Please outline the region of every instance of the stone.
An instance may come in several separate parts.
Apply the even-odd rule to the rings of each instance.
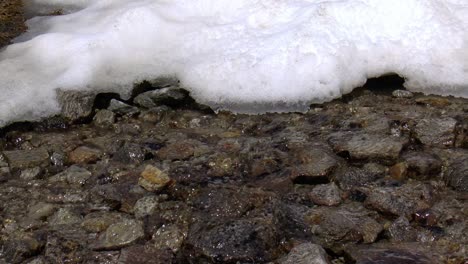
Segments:
[[[468,154],[459,158],[453,160],[449,165],[445,174],[445,181],[447,185],[457,190],[461,191],[468,192]]]
[[[455,141],[455,129],[458,121],[450,117],[446,117],[444,118],[425,118],[417,121],[417,123],[414,129],[415,137],[422,143],[429,146],[438,147],[449,147],[454,145]]]
[[[187,97],[187,92],[182,89],[174,87],[167,87],[143,93],[135,97],[134,102],[138,105],[149,109],[150,108],[155,107],[161,105],[166,105],[170,106],[179,104],[185,101]]]
[[[181,248],[184,241],[187,236],[187,231],[183,230],[176,225],[167,224],[169,225],[164,225],[155,232],[152,237],[152,241],[154,242],[154,247],[157,249],[163,249],[167,248],[171,249],[176,254]]]
[[[414,96],[412,92],[405,90],[401,90],[397,89],[399,90],[395,90],[392,92],[392,96],[396,98],[412,98]]]
[[[56,208],[56,206],[50,203],[40,202],[38,202],[38,203],[29,207],[28,212],[28,217],[35,220],[45,220],[55,212]]]
[[[81,225],[85,231],[93,233],[98,233],[106,230],[110,225],[120,221],[129,217],[121,213],[113,212],[93,212],[86,215],[83,220]]]
[[[110,127],[115,121],[115,113],[109,110],[103,109],[97,112],[93,118],[93,124],[100,127]]]
[[[3,263],[14,264],[25,263],[25,260],[39,253],[41,249],[41,243],[35,239],[31,237],[24,236],[18,239],[10,240],[5,243],[2,243],[2,247],[0,247],[0,264],[3,259],[7,261]]]
[[[172,181],[171,179],[166,173],[162,171],[158,168],[151,165],[147,165],[143,171],[141,172],[141,176],[139,179],[138,184],[145,189],[152,192],[159,190],[165,187]]]
[[[345,190],[349,190],[355,187],[363,186],[369,183],[371,183],[385,176],[386,167],[375,163],[368,163],[361,168],[352,166],[350,167],[344,166],[337,169],[333,175],[334,178],[337,182],[341,189]]]
[[[393,161],[397,160],[406,140],[404,139],[383,135],[360,133],[348,133],[338,132],[331,135],[328,140],[330,144],[338,155],[348,156],[352,159],[359,160],[374,160]]]
[[[80,146],[72,151],[68,154],[68,158],[69,162],[74,163],[79,163],[83,164],[97,162],[95,161],[99,160],[102,155],[102,152],[98,149],[90,147],[84,146]]]
[[[312,184],[325,183],[329,181],[328,177],[339,164],[339,158],[332,152],[326,148],[321,146],[310,146],[300,149],[293,149],[292,157],[293,161],[292,162],[298,164],[293,167],[291,172],[290,177],[295,183],[310,183]]]
[[[175,263],[175,257],[171,250],[167,249],[157,249],[150,245],[135,245],[122,249],[118,261],[119,264],[164,264]]]
[[[40,177],[42,173],[42,169],[39,167],[35,167],[31,168],[27,168],[22,170],[20,176],[21,179],[23,180],[30,181],[36,179]]]
[[[65,90],[57,89],[57,99],[60,105],[61,109],[61,115],[66,118],[72,121],[87,117],[92,113],[94,102],[96,96],[96,92],[82,91],[77,91]]]
[[[183,142],[175,142],[167,145],[158,150],[156,154],[157,157],[162,160],[184,160],[189,158],[193,156],[195,152],[195,146],[191,143],[181,141]]]
[[[137,114],[140,110],[136,107],[115,99],[111,99],[109,106],[107,109],[108,110],[121,115],[130,115]]]
[[[402,155],[402,158],[407,165],[407,172],[409,177],[417,179],[426,180],[430,179],[440,174],[442,167],[442,161],[437,155],[429,153],[423,152],[416,152],[412,151],[406,153]]]
[[[49,219],[49,225],[53,228],[59,225],[70,225],[74,224],[79,223],[82,221],[82,217],[78,214],[72,211],[71,209],[67,208],[59,208]]]
[[[143,224],[141,221],[130,219],[124,219],[116,223],[111,224],[106,230],[91,247],[95,250],[113,250],[128,246],[133,244],[144,237],[144,233]]]
[[[411,225],[408,220],[405,216],[401,216],[398,218],[389,226],[388,231],[388,235],[392,241],[396,242],[400,242],[405,241],[405,242],[416,241],[417,236],[417,232]]]
[[[112,160],[126,164],[131,164],[133,163],[138,164],[144,161],[145,159],[145,153],[141,146],[137,144],[133,143],[125,142],[113,155]]]
[[[340,191],[338,187],[335,183],[331,183],[329,184],[323,184],[315,186],[309,193],[309,197],[311,201],[318,205],[333,206],[339,205],[342,201]]]
[[[414,248],[414,245],[401,243],[395,245],[389,244],[391,245],[382,244],[374,246],[350,246],[345,249],[345,251],[350,257],[355,264],[372,264],[376,263],[383,264],[430,264],[441,263],[430,258],[426,253]]]
[[[137,219],[140,219],[146,216],[151,215],[155,212],[159,205],[161,201],[163,201],[167,199],[167,195],[162,195],[158,196],[152,195],[150,196],[146,196],[140,199],[136,202],[134,206],[133,211],[134,214]]]
[[[389,168],[389,173],[392,178],[398,181],[405,181],[407,177],[407,173],[408,165],[404,162],[401,162],[397,163]]]
[[[49,178],[49,182],[65,181],[69,183],[70,185],[75,186],[83,186],[86,182],[92,175],[92,173],[85,169],[76,165],[73,165],[61,172]]]
[[[34,168],[32,167],[47,165],[49,160],[49,154],[46,149],[42,148],[27,150],[22,150],[4,151],[2,152],[6,159],[11,169],[15,169],[16,168],[20,169],[29,168]]]
[[[304,243],[294,247],[284,259],[279,261],[279,264],[328,264],[332,263],[328,260],[328,257],[324,249],[320,245],[309,243]]]

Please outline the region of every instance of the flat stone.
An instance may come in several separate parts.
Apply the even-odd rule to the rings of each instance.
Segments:
[[[40,177],[42,173],[42,169],[39,167],[33,167],[35,168],[31,168],[23,169],[21,172],[20,177],[23,181],[24,180],[28,181],[36,179]]]
[[[171,250],[166,248],[167,249],[157,249],[150,245],[135,245],[122,249],[118,261],[119,264],[164,264],[175,263],[175,257]]]
[[[297,164],[292,170],[290,176],[294,182],[303,183],[310,183],[314,184],[319,183],[324,183],[329,181],[328,177],[339,164],[339,158],[333,152],[322,146],[310,146],[300,149],[292,149],[292,162]]]
[[[394,161],[398,158],[406,140],[401,138],[392,137],[384,135],[357,133],[345,133],[339,132],[333,134],[329,139],[330,144],[336,153],[347,156],[348,154],[351,159],[362,160],[375,160]]]
[[[392,96],[398,98],[412,98],[414,96],[412,92],[405,90],[396,90],[392,92]]]
[[[330,264],[328,257],[324,249],[320,245],[309,243],[304,243],[294,247],[284,259],[279,261],[279,264]]]
[[[146,108],[150,108],[155,107],[161,105],[176,105],[184,101],[187,97],[187,92],[182,89],[174,87],[166,87],[168,88],[163,88],[143,93],[134,98],[134,102],[139,105]]]
[[[93,124],[97,126],[104,127],[108,127],[115,123],[115,116],[114,112],[110,111],[111,110],[102,109],[97,112],[93,118]]]
[[[101,157],[102,153],[99,149],[89,147],[85,146],[80,146],[68,154],[69,161],[72,163],[91,163],[95,162]]]
[[[339,188],[338,187],[335,183],[331,183],[329,184],[324,184],[318,185],[313,188],[309,194],[309,199],[310,197],[311,201],[318,205],[333,206],[339,205],[342,201]]]
[[[430,264],[441,263],[433,259],[425,252],[419,249],[417,245],[411,244],[399,243],[397,244],[383,244],[372,246],[350,246],[345,249],[346,252],[356,264],[373,264],[377,263],[382,264]]]
[[[69,119],[73,121],[82,118],[89,116],[92,112],[93,107],[96,94],[97,93],[85,91],[78,91],[60,90],[60,88],[57,92],[57,99],[61,107],[61,112],[62,116]]]
[[[73,165],[71,166],[65,170],[49,178],[48,181],[50,182],[65,181],[69,183],[70,185],[75,186],[83,186],[86,182],[92,175],[93,174],[84,168],[74,165]]]
[[[154,247],[158,249],[162,249],[169,248],[176,254],[181,248],[184,241],[187,236],[187,231],[182,229],[176,225],[167,224],[169,225],[164,225],[156,231],[153,235],[152,239],[154,243]]]
[[[416,241],[417,236],[417,232],[416,231],[411,225],[408,220],[405,216],[401,216],[395,220],[390,226],[388,229],[388,233],[391,240],[391,241],[400,242],[404,241],[408,242],[412,241]]]
[[[456,190],[461,191],[468,192],[468,154],[463,157],[457,158],[450,163],[445,174],[445,180],[448,186],[452,187]]]
[[[135,114],[139,112],[139,109],[136,107],[115,99],[111,99],[109,106],[107,109],[115,113],[122,115],[130,115]]]
[[[140,219],[146,216],[151,215],[155,212],[159,205],[161,201],[163,201],[167,199],[167,195],[162,195],[158,196],[152,195],[150,196],[146,196],[138,200],[135,204],[134,209],[133,207],[133,212],[136,218]]]
[[[366,163],[362,168],[356,167],[346,167],[344,166],[336,170],[334,174],[333,173],[334,178],[337,182],[341,189],[345,190],[349,190],[354,187],[362,186],[375,181],[385,176],[386,171],[386,167],[375,163]]]
[[[55,214],[51,216],[49,220],[49,224],[52,228],[58,225],[69,225],[79,223],[82,221],[82,217],[78,214],[67,208],[59,208],[55,213]]]
[[[172,180],[171,179],[167,174],[156,167],[155,167],[151,165],[147,165],[143,171],[142,170],[141,176],[139,179],[138,184],[145,189],[149,191],[156,191],[161,189],[168,185]]]
[[[124,219],[116,223],[110,225],[104,233],[98,239],[96,243],[91,246],[94,250],[108,250],[117,249],[128,246],[143,238],[144,234],[143,224],[141,221],[130,219]]]
[[[402,158],[407,165],[407,172],[409,177],[418,179],[425,180],[432,178],[440,174],[442,167],[442,161],[437,155],[429,153],[423,152],[408,152],[403,155]]]
[[[193,156],[195,152],[195,147],[192,143],[186,142],[175,142],[170,144],[169,144],[161,148],[156,154],[157,157],[162,160],[184,160],[189,158]]]
[[[416,138],[420,140],[424,144],[429,146],[438,147],[448,147],[454,145],[455,141],[455,129],[458,121],[450,117],[444,118],[425,118],[417,121],[417,124],[414,129],[415,134]]]
[[[50,203],[40,202],[28,208],[28,217],[35,220],[45,220],[55,212],[56,208],[56,206]]]
[[[34,167],[48,164],[49,160],[49,155],[46,149],[42,148],[38,148],[40,149],[24,150],[4,151],[2,152],[6,159],[11,169],[17,168],[21,169]]]
[[[82,221],[81,225],[87,232],[98,233],[104,231],[111,225],[122,220],[127,218],[125,214],[113,212],[93,212],[85,216],[84,220]]]

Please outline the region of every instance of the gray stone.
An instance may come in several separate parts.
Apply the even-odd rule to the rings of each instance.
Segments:
[[[122,249],[118,261],[119,264],[166,264],[175,263],[175,257],[171,250],[167,249],[157,249],[150,245],[135,245]]]
[[[466,157],[461,157],[452,161],[449,165],[445,174],[445,180],[448,186],[460,191],[468,192],[468,156],[464,156]]]
[[[170,248],[175,254],[179,251],[187,235],[187,231],[182,229],[175,225],[167,224],[169,225],[164,225],[155,232],[152,239],[154,243],[155,249],[161,249]]]
[[[49,159],[49,155],[46,149],[40,148],[39,149],[25,150],[2,151],[8,162],[10,168],[17,168],[21,169],[34,167],[48,164]]]
[[[52,204],[43,202],[39,202],[28,209],[28,217],[35,220],[44,220],[46,219],[54,213],[56,209],[56,206]]]
[[[49,219],[49,225],[53,228],[59,225],[70,225],[74,224],[79,223],[82,221],[82,217],[78,214],[72,211],[71,209],[67,208],[59,208]]]
[[[407,170],[409,177],[425,180],[429,179],[434,176],[438,175],[441,171],[442,165],[442,161],[437,155],[423,152],[407,152],[402,157],[408,167]]]
[[[41,176],[42,170],[40,167],[33,167],[35,168],[31,168],[23,169],[21,172],[20,177],[23,181],[24,180],[28,181],[36,179],[40,176]]]
[[[375,160],[394,161],[398,158],[401,151],[406,140],[401,138],[397,138],[384,135],[360,133],[347,133],[339,132],[331,135],[329,142],[337,154],[348,155],[351,159],[364,160]]]
[[[145,153],[140,145],[133,143],[125,142],[114,154],[112,158],[115,161],[120,162],[125,164],[138,163],[136,164],[143,162],[145,158]]]
[[[317,183],[321,183],[328,182],[328,177],[339,164],[339,158],[331,151],[329,149],[322,146],[313,146],[315,145],[297,149],[292,149],[292,162],[297,164],[292,170],[290,177],[294,182]]]
[[[83,186],[86,182],[92,175],[89,171],[84,168],[74,165],[73,165],[68,168],[60,173],[57,174],[49,178],[49,182],[65,181],[69,183],[70,185],[75,186]]]
[[[134,207],[133,210],[135,217],[139,219],[149,215],[153,214],[156,210],[161,201],[163,201],[167,199],[167,195],[163,195],[157,196],[151,195],[153,196],[146,196],[140,199],[136,202]]]
[[[320,245],[309,243],[304,243],[294,247],[284,259],[279,261],[279,264],[330,264],[326,253],[324,249]]]
[[[398,98],[412,98],[414,96],[412,92],[405,90],[395,90],[392,92],[392,96]]]
[[[391,240],[396,242],[400,242],[404,241],[408,242],[412,241],[416,241],[417,234],[416,230],[412,227],[408,220],[405,216],[401,216],[395,220],[390,226],[388,229],[388,233]]]
[[[116,223],[110,225],[107,229],[104,234],[101,235],[96,243],[92,245],[92,248],[96,250],[108,250],[117,249],[128,246],[143,238],[144,234],[143,224],[141,221],[130,219],[124,219]]]
[[[427,118],[418,120],[417,124],[414,129],[415,135],[422,143],[429,146],[438,147],[446,147],[454,145],[455,141],[455,130],[457,122],[456,120],[450,117],[443,118]]]
[[[57,99],[61,107],[61,112],[62,116],[71,120],[75,120],[89,116],[92,112],[93,107],[96,94],[95,92],[83,91],[76,91],[60,90],[60,88],[57,92]]]
[[[124,214],[115,212],[93,212],[86,215],[84,219],[80,225],[88,232],[94,233],[98,233],[104,231],[111,225],[124,219],[128,219],[128,216]]]
[[[130,115],[135,114],[139,112],[139,109],[136,107],[114,99],[111,99],[109,106],[107,109],[115,113],[117,113],[121,115]]]
[[[110,111],[111,110],[101,109],[103,110],[99,110],[95,115],[93,119],[93,124],[97,126],[104,127],[108,127],[115,123],[115,116],[114,112]]]
[[[386,167],[375,163],[368,163],[361,168],[355,167],[349,167],[343,166],[336,170],[333,176],[342,190],[349,190],[354,187],[362,186],[369,183],[376,181],[376,180],[385,176]]]
[[[170,105],[179,103],[183,101],[187,98],[187,93],[182,89],[175,87],[167,87],[164,88],[146,92],[139,95],[135,97],[134,102],[139,105],[146,108],[150,108],[155,107],[159,105]]]
[[[339,205],[342,201],[340,191],[338,187],[335,183],[331,183],[329,184],[324,184],[318,185],[313,188],[309,194],[309,197],[312,201],[313,202],[318,205],[333,206]]]

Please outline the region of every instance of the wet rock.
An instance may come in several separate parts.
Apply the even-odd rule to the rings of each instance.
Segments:
[[[131,115],[135,114],[139,112],[139,110],[138,108],[125,103],[114,99],[111,99],[109,106],[107,109],[115,113],[122,115]]]
[[[20,178],[23,180],[30,181],[36,179],[40,177],[42,173],[42,169],[39,167],[35,167],[33,168],[28,168],[21,171]]]
[[[416,250],[411,246],[407,246],[407,249],[403,246],[399,246],[387,245],[383,244],[375,247],[361,247],[353,246],[346,249],[346,251],[352,259],[357,264],[372,264],[376,263],[389,264],[393,264],[397,263],[402,264],[432,264],[439,263],[423,252]]]
[[[78,214],[72,210],[68,208],[59,208],[49,219],[49,225],[54,228],[55,226],[60,225],[70,225],[74,224],[79,223],[82,221],[82,217]]]
[[[156,249],[163,249],[170,248],[175,254],[180,250],[185,239],[187,235],[187,231],[180,228],[176,225],[172,225],[164,225],[156,231],[153,235],[152,240]]]
[[[442,165],[442,161],[437,155],[424,152],[408,152],[403,155],[402,158],[408,166],[407,171],[409,177],[419,179],[426,180],[438,175],[441,171]]]
[[[447,185],[457,190],[467,192],[468,190],[468,156],[466,155],[463,157],[457,158],[450,163],[445,174],[445,180]]]
[[[363,160],[376,160],[393,161],[397,159],[404,145],[405,141],[400,138],[396,138],[382,135],[351,133],[345,133],[339,132],[331,135],[329,141],[335,152],[339,155],[345,156],[349,155],[350,159]]]
[[[65,155],[63,153],[59,152],[53,152],[51,156],[50,157],[50,161],[53,166],[55,166],[60,167],[64,165],[65,161]]]
[[[110,111],[111,110],[102,109],[97,112],[94,117],[93,120],[94,125],[101,127],[108,127],[115,123],[115,116],[114,112]]]
[[[42,166],[48,164],[49,154],[46,149],[40,148],[39,149],[25,150],[4,151],[2,152],[6,159],[11,169],[17,168],[22,169],[26,168],[30,168],[38,166]]]
[[[193,156],[195,152],[195,146],[192,144],[188,142],[176,142],[167,145],[161,148],[156,154],[157,157],[162,160],[184,160],[189,158]]]
[[[142,222],[137,220],[129,219],[125,219],[110,225],[104,233],[98,239],[91,247],[95,250],[108,250],[117,249],[128,246],[143,238],[144,236],[144,231]]]
[[[407,177],[407,175],[408,165],[404,162],[401,162],[397,163],[389,168],[389,173],[392,178],[398,181],[405,181]]]
[[[98,149],[90,147],[84,146],[80,146],[72,151],[68,154],[68,158],[69,162],[74,163],[82,163],[86,164],[87,163],[91,163],[95,162],[101,158],[102,152]]]
[[[331,184],[326,184],[318,185],[313,188],[309,194],[311,201],[318,205],[333,206],[339,205],[342,201],[340,191],[338,187],[335,183],[329,183]]]
[[[155,212],[159,205],[161,201],[163,201],[167,199],[167,195],[160,195],[158,196],[152,195],[150,196],[146,196],[138,200],[135,204],[133,211],[136,218],[140,219],[146,216],[151,215]]]
[[[455,141],[455,129],[457,124],[456,120],[450,117],[444,118],[427,118],[418,120],[417,124],[414,129],[415,134],[417,139],[422,143],[429,146],[440,147],[445,147],[452,146]]]
[[[167,174],[156,167],[155,167],[151,165],[147,165],[143,171],[142,170],[141,176],[139,179],[138,184],[145,189],[152,192],[159,190],[163,188],[169,184],[172,180],[171,179]]]
[[[343,206],[336,208],[331,207],[325,208],[311,209],[307,215],[306,220],[314,234],[320,237],[321,245],[334,246],[334,243],[353,242],[358,242],[362,240],[365,243],[370,243],[374,242],[379,234],[383,230],[383,226],[371,217],[369,216],[370,212],[358,204],[347,204],[347,206]]]
[[[3,263],[10,263],[14,264],[19,263],[23,263],[26,259],[35,255],[41,250],[42,246],[40,242],[35,239],[31,237],[24,237],[14,240],[10,240],[3,244],[0,248],[0,264],[2,260],[7,261]]]
[[[276,226],[274,219],[268,218],[255,218],[253,219],[243,219],[234,221],[207,229],[198,230],[197,226],[191,228],[186,244],[191,247],[193,256],[207,259],[212,262],[228,262],[232,263],[241,262],[265,262],[271,260],[271,251],[278,246],[278,240]]]
[[[334,155],[330,150],[321,146],[311,146],[301,149],[293,149],[293,162],[297,163],[298,165],[292,168],[290,178],[296,183],[310,183],[312,184],[325,183],[329,181],[328,177],[334,169],[338,166],[339,162],[339,158]]]
[[[81,224],[81,225],[87,232],[98,233],[103,231],[107,229],[110,225],[125,219],[130,218],[126,215],[121,213],[111,212],[93,212],[86,215],[84,219]]]
[[[166,105],[170,106],[177,105],[181,103],[185,100],[187,96],[187,92],[182,89],[178,89],[175,87],[169,87],[160,89],[146,92],[139,95],[134,99],[134,103],[145,108],[151,108],[160,105]]]
[[[149,245],[135,245],[122,249],[117,263],[126,264],[132,264],[136,263],[143,264],[167,264],[174,263],[175,257],[170,249],[157,249]]]
[[[423,210],[419,210],[414,213],[414,218],[415,222],[422,226],[426,227],[431,226],[435,226],[437,223],[437,217],[436,213],[432,210],[428,209],[421,209]]]
[[[46,219],[54,213],[56,209],[56,206],[52,204],[43,202],[38,202],[38,203],[28,208],[28,217],[32,219],[39,220],[44,220]]]
[[[93,174],[84,168],[74,165],[73,165],[68,168],[62,172],[55,175],[49,178],[49,182],[65,181],[69,183],[70,185],[75,186],[83,186],[86,182],[92,175]]]
[[[126,142],[114,153],[114,154],[112,158],[114,161],[120,162],[126,164],[131,164],[135,163],[138,164],[144,161],[145,159],[145,153],[140,145],[132,143]]]
[[[81,229],[70,226],[66,226],[68,227],[62,229],[58,229],[45,235],[46,242],[43,254],[46,261],[46,263],[81,263],[89,256],[89,252],[86,248],[87,237],[85,232]]]
[[[408,183],[399,187],[392,186],[394,187],[363,187],[359,189],[361,192],[365,193],[367,197],[365,201],[366,206],[383,213],[401,216],[411,217],[416,211],[429,208],[434,202],[436,198],[434,189],[428,184],[414,183]]]
[[[167,115],[170,110],[170,108],[166,106],[158,106],[150,109],[141,113],[139,117],[139,119],[145,122],[156,123],[160,121]]]
[[[120,251],[106,251],[104,252],[90,252],[90,253],[86,258],[85,263],[88,264],[109,264],[118,263],[119,258],[120,254]]]
[[[447,98],[439,96],[422,96],[415,99],[415,102],[422,105],[437,107],[445,107],[451,104],[451,103]]]
[[[84,91],[72,91],[62,90],[58,89],[57,92],[57,99],[61,107],[61,112],[62,116],[71,120],[72,121],[87,117],[92,113],[96,93],[92,92]]]
[[[316,244],[309,243],[305,243],[294,247],[290,252],[284,259],[279,261],[279,264],[330,264],[328,257],[324,249],[320,246]]]
[[[395,90],[392,92],[392,96],[398,98],[412,98],[414,96],[412,92],[405,90]]]
[[[416,241],[417,236],[417,232],[411,225],[406,217],[402,216],[398,218],[392,223],[388,229],[388,234],[391,240],[396,242],[400,242],[404,241],[408,242],[412,241]]]
[[[349,190],[354,187],[364,186],[365,185],[373,182],[384,176],[386,171],[386,167],[375,163],[368,163],[361,168],[357,167],[346,167],[344,166],[340,168],[334,173],[334,177],[340,187],[345,190]]]

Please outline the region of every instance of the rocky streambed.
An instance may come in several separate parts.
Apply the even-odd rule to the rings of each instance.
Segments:
[[[372,88],[358,90],[339,100],[314,106],[306,113],[246,115],[225,112],[215,113],[194,103],[183,90],[153,87],[157,90],[143,92],[126,103],[110,95],[63,94],[63,109],[62,115],[37,123],[15,124],[3,130],[0,145],[0,263],[336,263],[466,263],[468,239],[468,100],[414,94],[404,91],[385,92]]]

